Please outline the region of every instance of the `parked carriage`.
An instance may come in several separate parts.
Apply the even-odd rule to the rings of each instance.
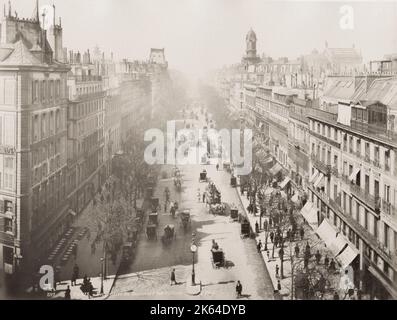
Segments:
[[[245,237],[249,237],[251,233],[250,229],[250,225],[248,221],[246,219],[242,219],[244,220],[241,223],[241,237],[243,238]]]
[[[148,239],[151,240],[157,240],[157,229],[156,231],[157,226],[154,224],[148,224],[146,228],[146,234]]]
[[[148,219],[148,224],[158,225],[158,214],[157,212],[153,212],[149,214]]]
[[[159,198],[156,198],[152,197],[151,200],[151,204],[152,212],[157,212],[159,210],[160,206]]]
[[[230,212],[230,216],[233,220],[237,220],[238,218],[238,209],[236,208],[231,208]]]
[[[237,188],[237,178],[234,176],[233,175],[230,179],[230,182],[231,186],[235,188],[236,186]]]
[[[204,170],[200,173],[199,182],[206,182],[208,181],[207,174],[206,170]]]

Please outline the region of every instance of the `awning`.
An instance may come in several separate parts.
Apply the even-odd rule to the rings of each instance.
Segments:
[[[323,178],[324,178],[324,174],[322,173],[320,173],[318,177],[317,177],[315,182],[314,183],[314,187],[317,188],[320,184]]]
[[[313,203],[309,201],[307,201],[303,208],[302,208],[300,212],[304,217],[307,213],[305,212],[309,212],[311,208],[313,205]]]
[[[334,227],[326,220],[328,219],[324,219],[320,226],[317,228],[316,232],[325,243],[327,247],[331,250],[334,255],[335,256],[339,255],[341,251],[348,243],[348,242],[340,232],[336,231]]]
[[[360,167],[356,168],[352,171],[352,173],[349,177],[349,181],[351,181],[355,182],[356,177],[359,171],[360,171]]]
[[[309,178],[309,183],[313,182],[317,176],[319,172],[318,171],[314,171],[316,172]]]
[[[313,205],[309,208],[309,210],[303,212],[302,214],[305,219],[313,230],[316,230],[318,227],[318,220],[317,213],[318,209]]]
[[[279,185],[281,189],[284,189],[289,182],[291,181],[289,177],[287,177],[279,184],[281,185]]]
[[[336,258],[340,263],[343,269],[350,265],[352,261],[356,258],[359,253],[357,249],[352,246],[348,244],[347,246]]]
[[[299,201],[299,197],[297,193],[296,193],[292,196],[291,200],[292,202],[297,203]]]
[[[278,163],[277,163],[268,171],[274,176],[282,170],[282,168],[280,164]]]

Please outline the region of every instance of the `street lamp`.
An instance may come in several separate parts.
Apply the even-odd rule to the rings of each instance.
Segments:
[[[104,293],[104,289],[103,285],[104,279],[104,263],[105,259],[103,257],[100,259],[101,263],[101,285],[100,294],[103,295]]]
[[[195,263],[195,253],[197,250],[197,246],[193,243],[190,248],[190,249],[192,253],[192,285],[195,285],[195,267],[194,269]]]

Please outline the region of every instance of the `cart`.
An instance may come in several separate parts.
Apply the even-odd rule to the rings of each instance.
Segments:
[[[126,242],[123,247],[122,250],[122,262],[121,262],[123,266],[127,266],[131,264],[133,258],[134,252],[134,246],[132,242]]]
[[[157,229],[156,231],[157,226],[154,224],[148,224],[146,228],[146,234],[148,239],[151,240],[157,240]]]
[[[208,181],[207,174],[207,173],[204,169],[204,171],[200,173],[199,182],[206,182]]]
[[[242,238],[249,237],[250,235],[250,226],[249,222],[245,219],[241,222],[241,236]]]
[[[168,225],[166,225],[164,229],[164,233],[161,239],[164,246],[165,245],[169,245],[173,240],[176,236],[175,229],[174,225],[170,224]]]
[[[212,257],[211,259],[213,267],[215,268],[219,268],[224,266],[225,264],[225,257],[224,253],[222,249],[211,249]]]
[[[233,176],[232,176],[230,180],[230,182],[231,186],[235,188],[237,185],[237,178]]]
[[[160,207],[159,200],[159,198],[155,198],[153,197],[152,196],[151,201],[152,212],[157,212]]]
[[[148,219],[148,224],[151,224],[158,225],[158,214],[157,212],[153,212],[149,214]]]
[[[230,211],[230,216],[233,220],[237,220],[238,218],[238,209],[234,208],[233,207]]]
[[[189,229],[191,229],[191,225],[190,212],[189,210],[184,210],[179,213],[181,221],[181,226],[185,231]]]

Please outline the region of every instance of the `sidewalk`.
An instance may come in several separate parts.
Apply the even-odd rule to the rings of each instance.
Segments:
[[[326,254],[330,259],[333,256],[331,252],[326,248],[324,243],[320,240],[312,229],[308,225],[303,223],[303,218],[301,215],[298,219],[298,225],[303,225],[304,227],[305,235],[303,240],[298,240],[291,243],[288,241],[285,242],[283,265],[283,279],[280,278],[281,270],[281,263],[278,254],[279,248],[274,248],[274,258],[272,257],[273,249],[273,244],[268,237],[267,247],[267,251],[264,250],[266,241],[266,232],[262,229],[264,220],[269,218],[265,217],[262,217],[262,225],[258,234],[255,233],[255,223],[260,224],[259,212],[257,215],[248,213],[247,209],[249,202],[245,194],[243,196],[237,186],[236,191],[244,208],[244,214],[250,223],[252,229],[256,236],[255,238],[257,243],[261,240],[262,244],[261,254],[272,281],[274,290],[280,294],[285,299],[291,299],[291,284],[292,280],[291,273],[291,254],[294,254],[294,248],[297,242],[300,248],[300,253],[298,259],[302,259],[305,245],[308,241],[312,249],[312,257],[318,249],[321,254],[323,259]],[[340,278],[339,271],[334,274],[332,274],[327,277],[330,289],[338,287]],[[308,264],[311,266],[316,264],[313,256]],[[324,266],[319,265],[315,267],[322,271],[326,272]],[[277,289],[278,280],[280,280],[281,289],[279,292]],[[276,268],[277,264],[279,268],[279,276],[276,276]],[[294,256],[294,262],[296,259]]]
[[[78,279],[75,286],[71,286],[71,281],[64,281],[58,284],[55,293],[50,299],[64,299],[65,295],[65,291],[68,285],[71,291],[71,300],[102,300],[106,299],[109,295],[111,291],[113,284],[115,280],[115,276],[108,276],[106,280],[103,281],[103,294],[101,294],[101,277],[92,278],[90,279],[92,284],[94,288],[93,297],[90,298],[81,291],[80,287],[83,282],[83,279]]]

